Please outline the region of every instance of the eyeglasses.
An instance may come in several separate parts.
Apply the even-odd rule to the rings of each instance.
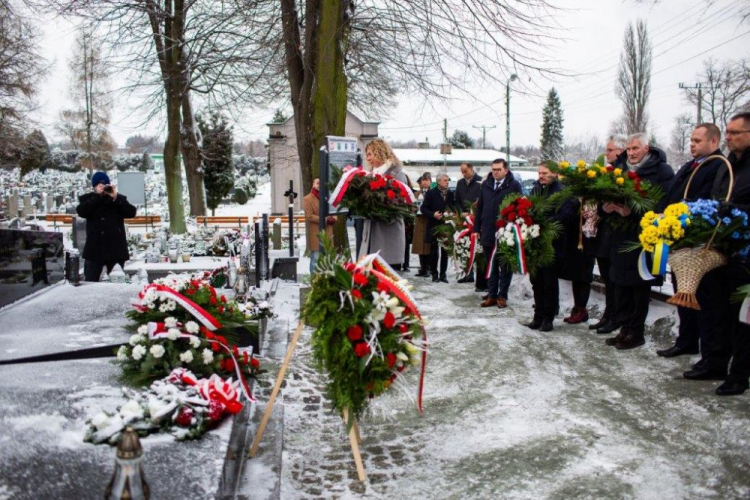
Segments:
[[[725,133],[726,136],[736,136],[745,133],[750,132],[750,130],[726,130]]]
[[[501,172],[505,169],[499,168],[500,169],[491,168],[492,172]]]

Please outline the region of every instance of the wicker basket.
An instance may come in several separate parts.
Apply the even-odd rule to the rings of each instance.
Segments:
[[[710,271],[727,263],[727,257],[711,247],[714,238],[721,222],[719,222],[712,236],[705,246],[677,250],[670,254],[668,262],[677,280],[677,292],[666,302],[679,306],[700,310],[696,297],[696,292],[703,277]],[[725,162],[730,176],[729,188],[725,200],[729,201],[734,185],[733,171],[731,165],[725,157],[718,155],[714,155],[706,158],[692,173],[685,188],[684,198],[687,197],[689,187],[693,177],[700,167],[710,160],[719,158]]]

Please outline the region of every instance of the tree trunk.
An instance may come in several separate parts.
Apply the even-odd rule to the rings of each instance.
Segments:
[[[188,87],[183,84],[182,107],[182,125],[180,141],[188,188],[190,205],[190,216],[206,216],[206,209],[204,183],[204,179],[200,149]]]

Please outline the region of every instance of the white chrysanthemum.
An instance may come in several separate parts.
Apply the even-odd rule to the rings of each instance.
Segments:
[[[128,359],[129,351],[128,353],[128,348],[125,346],[120,346],[117,353],[117,359],[120,361],[124,361]]]
[[[141,406],[137,400],[131,400],[120,408],[119,413],[122,418],[124,422],[130,422],[134,420],[138,420],[143,418],[144,414],[143,410]]]
[[[207,365],[213,362],[214,357],[213,353],[209,348],[208,350],[207,348],[202,351],[202,355],[203,363]]]
[[[91,419],[91,424],[98,430],[102,430],[108,426],[110,420],[110,416],[103,412],[100,412]]]
[[[148,334],[148,329],[147,325],[140,325],[137,330],[138,334],[143,335],[145,335],[144,336]]]
[[[130,337],[129,342],[131,346],[135,346],[145,340],[144,336],[139,334],[135,334]]]
[[[177,322],[176,318],[172,317],[167,317],[164,321],[166,327],[169,328],[173,328],[177,326]]]
[[[176,301],[172,300],[173,299],[168,299],[166,306],[168,311],[174,311],[176,308]]]
[[[190,339],[190,343],[191,347],[196,349],[200,347],[201,343],[201,342],[200,338],[196,337],[191,337]]]
[[[172,341],[176,340],[180,337],[181,333],[177,328],[169,328],[167,332],[167,338]]]
[[[155,358],[160,358],[165,354],[165,350],[163,346],[158,344],[151,346],[150,350],[149,351],[154,357]]]
[[[190,363],[192,362],[194,358],[192,352],[193,351],[186,351],[181,354],[180,355],[180,360],[184,363]]]
[[[185,328],[188,333],[192,333],[193,334],[198,333],[199,329],[199,325],[195,322],[193,321],[189,321],[185,324]]]
[[[133,359],[137,361],[141,359],[146,353],[146,349],[145,346],[139,344],[134,347],[131,354]]]
[[[515,241],[512,239],[508,239],[510,240],[506,240],[506,244],[511,247],[513,247],[515,245]]]
[[[168,307],[166,303],[159,305],[159,311],[163,313],[169,312],[169,311]]]

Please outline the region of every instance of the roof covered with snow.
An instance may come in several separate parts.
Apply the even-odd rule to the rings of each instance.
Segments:
[[[498,158],[506,158],[506,154],[500,151],[492,149],[453,149],[451,154],[443,155],[438,148],[432,149],[394,149],[396,156],[405,164],[438,164],[442,165],[444,161],[450,165],[458,165],[464,162],[469,162],[475,165],[489,165],[494,160]],[[528,160],[511,155],[510,158],[510,163],[515,166],[528,164]]]

